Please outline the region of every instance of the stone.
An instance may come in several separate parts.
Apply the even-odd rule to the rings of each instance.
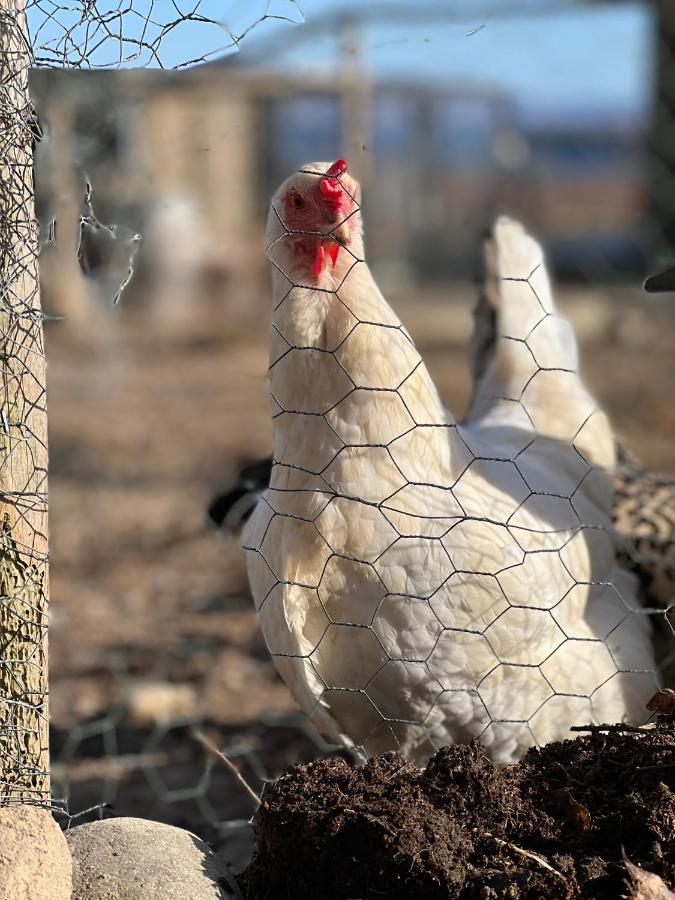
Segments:
[[[233,877],[207,844],[187,831],[165,824],[137,818],[121,817],[84,824],[67,832],[66,837],[73,859],[73,900],[208,900],[240,900],[241,894]]]
[[[71,858],[64,835],[48,809],[28,805],[11,805],[0,809],[0,900],[70,900],[72,888]]]

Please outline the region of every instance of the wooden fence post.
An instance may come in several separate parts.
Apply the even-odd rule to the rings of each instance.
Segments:
[[[25,0],[0,0],[0,805],[19,801],[41,803],[49,801],[47,687],[47,625],[48,575],[47,542],[47,424],[44,346],[38,275],[38,231],[34,211],[32,109],[27,92],[31,54],[25,15]]]

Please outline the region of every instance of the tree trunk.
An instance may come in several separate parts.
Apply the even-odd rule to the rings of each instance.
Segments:
[[[675,0],[654,0],[654,9],[657,21],[656,77],[652,125],[648,143],[649,159],[650,218],[653,229],[649,237],[648,255],[652,264],[658,265],[675,260]]]
[[[0,804],[16,801],[45,802],[49,799],[47,691],[47,426],[44,347],[37,264],[38,232],[34,214],[32,109],[28,96],[28,74],[31,58],[25,18],[25,0],[0,0]]]

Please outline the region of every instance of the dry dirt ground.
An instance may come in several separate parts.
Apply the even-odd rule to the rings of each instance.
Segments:
[[[236,328],[221,314],[196,312],[176,333],[129,304],[98,319],[91,328],[50,322],[48,331],[51,466],[52,616],[50,659],[55,793],[74,815],[140,815],[184,826],[221,848],[238,865],[250,849],[253,801],[193,735],[201,727],[240,767],[255,789],[292,763],[319,756],[323,745],[303,720],[268,659],[248,597],[242,556],[236,541],[216,535],[205,526],[205,507],[214,492],[227,485],[238,464],[269,453],[272,440],[265,385],[268,324],[262,315],[240,316]],[[638,292],[614,296],[566,291],[562,303],[581,332],[586,378],[631,448],[650,466],[675,470],[672,446],[675,429],[675,300],[647,298]],[[394,303],[425,357],[450,408],[462,411],[470,388],[466,359],[471,290],[456,289],[455,303],[434,292]]]

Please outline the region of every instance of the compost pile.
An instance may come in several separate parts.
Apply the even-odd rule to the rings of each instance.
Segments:
[[[352,898],[482,898],[633,898],[637,900],[667,900],[675,883],[675,722],[672,715],[662,715],[656,724],[638,730],[616,725],[594,730],[582,737],[531,750],[519,764],[496,769],[478,744],[440,749],[423,771],[397,754],[384,754],[359,767],[339,757],[297,767],[269,787],[255,819],[257,854],[240,880],[247,898],[321,898],[333,900]]]

